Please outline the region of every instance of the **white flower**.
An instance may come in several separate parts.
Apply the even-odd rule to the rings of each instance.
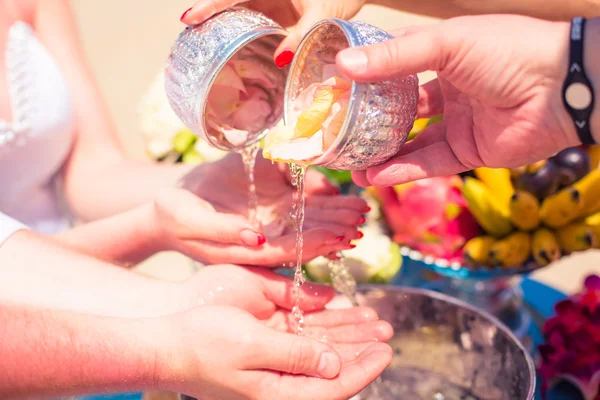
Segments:
[[[159,73],[154,79],[138,106],[139,128],[147,143],[147,151],[150,157],[154,159],[160,159],[173,151],[173,140],[176,135],[188,129],[171,108],[164,87],[164,73]],[[227,153],[213,147],[203,140],[199,139],[195,143],[195,148],[203,162],[210,162],[215,161],[223,157]]]
[[[354,242],[355,248],[343,252],[345,263],[358,283],[364,283],[371,282],[384,283],[389,281],[397,273],[401,266],[402,262],[399,246],[395,243],[386,235],[382,233],[378,225],[366,225],[362,230],[364,237]],[[306,264],[305,268],[309,277],[319,282],[330,282],[329,276],[328,259],[324,257],[319,257]]]

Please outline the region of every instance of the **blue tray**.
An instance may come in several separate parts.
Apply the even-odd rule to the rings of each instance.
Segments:
[[[528,278],[525,278],[521,284],[524,294],[525,300],[532,314],[535,323],[531,325],[530,334],[537,348],[542,338],[540,330],[542,321],[553,315],[553,305],[566,297],[566,295],[548,286]],[[553,389],[546,400],[578,400],[583,398],[569,385],[565,384]],[[141,400],[142,396],[141,393],[85,397],[84,400]],[[536,396],[536,400],[541,400],[539,393]]]

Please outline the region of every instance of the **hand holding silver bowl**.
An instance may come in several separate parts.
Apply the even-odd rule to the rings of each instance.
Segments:
[[[211,18],[202,24],[186,28],[173,47],[166,68],[166,91],[172,108],[190,130],[217,148],[233,151],[247,147],[262,139],[283,117],[285,108],[286,124],[293,124],[289,113],[299,92],[311,84],[318,82],[324,65],[335,63],[335,55],[343,48],[367,45],[390,39],[390,34],[366,23],[329,20],[318,23],[302,41],[290,68],[278,69],[272,60],[272,53],[287,33],[278,24],[259,13],[241,8],[232,8]],[[370,84],[352,83],[351,100],[344,124],[332,146],[311,163],[338,170],[360,170],[383,163],[395,155],[405,141],[416,117],[418,94],[418,80],[416,76]],[[210,133],[210,129],[215,123],[207,111],[207,102],[217,78],[226,64],[233,58],[243,59],[259,65],[275,86],[267,90],[272,111],[261,126],[253,127],[241,143],[232,143],[225,138]]]

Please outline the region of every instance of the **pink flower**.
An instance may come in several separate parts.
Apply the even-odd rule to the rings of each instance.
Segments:
[[[460,177],[448,177],[427,179],[391,188],[379,188],[374,190],[381,202],[384,216],[392,232],[395,241],[434,257],[455,261],[462,261],[462,248],[466,241],[479,234],[480,228],[468,210],[459,189]]]
[[[597,393],[597,383],[592,380],[595,374],[600,373],[600,326],[598,314],[600,303],[600,276],[591,276],[586,279],[583,292],[579,294],[556,304],[555,309],[556,315],[545,322],[543,329],[545,341],[538,349],[541,360],[538,371],[539,375],[543,380],[543,386],[548,387],[550,383],[559,378],[564,377],[574,382],[585,393]]]
[[[225,137],[227,141],[236,146],[242,145],[246,142],[250,132],[255,133],[264,128],[267,118],[272,114],[272,108],[269,102],[269,96],[265,89],[273,89],[274,85],[259,66],[245,60],[231,60],[224,66],[215,80],[207,99],[207,117],[208,133],[218,138]]]

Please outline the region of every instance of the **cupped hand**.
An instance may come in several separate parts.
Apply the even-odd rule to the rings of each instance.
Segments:
[[[303,285],[301,306],[305,311],[303,336],[294,334],[295,325],[290,310],[295,303],[292,279],[263,269],[228,266],[214,266],[203,270],[184,284],[189,295],[196,296],[195,302],[202,305],[170,317],[169,326],[176,329],[171,338],[177,350],[165,345],[165,356],[159,348],[158,379],[169,383],[163,389],[181,392],[200,399],[272,398],[283,399],[347,399],[357,393],[377,377],[391,361],[391,348],[382,342],[389,340],[394,332],[386,321],[378,321],[376,311],[366,307],[330,310],[323,309],[335,293],[331,288],[320,285]]]
[[[254,0],[250,1],[242,0],[199,0],[182,16],[181,21],[190,25],[201,23],[215,14],[238,4],[265,14],[289,30],[289,36],[283,41],[275,52],[276,65],[282,67],[289,63],[302,38],[312,27],[316,23],[321,20],[330,18],[349,19],[356,15],[367,0],[330,0],[326,1],[316,0]]]
[[[388,345],[380,342],[356,343],[333,342],[325,343],[313,338],[275,330],[262,323],[246,311],[232,307],[214,306],[203,306],[169,318],[171,337],[167,345],[157,349],[156,380],[160,389],[186,394],[199,399],[223,400],[246,399],[316,400],[347,399],[359,392],[377,377],[391,363],[392,351]]]
[[[398,37],[387,42],[363,48],[344,50],[338,54],[337,63],[340,70],[354,80],[365,82],[377,81],[432,70],[437,72],[439,78],[420,87],[418,117],[427,117],[443,114],[443,121],[427,128],[413,141],[405,145],[395,158],[384,164],[353,174],[354,181],[362,186],[387,186],[434,176],[445,176],[483,166],[494,167],[517,167],[549,157],[562,149],[579,144],[572,122],[562,105],[561,92],[568,65],[569,24],[549,22],[521,16],[493,15],[450,19],[435,25],[408,28],[397,33]]]
[[[280,267],[284,263],[295,261],[296,235],[290,215],[296,190],[291,183],[288,167],[282,164],[273,164],[258,154],[255,171],[258,202],[258,220],[262,223],[262,228],[255,228],[248,222],[249,208],[249,196],[248,181],[240,156],[232,154],[217,162],[205,165],[193,171],[183,179],[183,189],[167,192],[155,203],[162,231],[169,234],[163,235],[176,239],[163,239],[171,244],[170,249],[179,251],[194,258],[214,264],[227,263]],[[355,196],[340,196],[337,188],[321,174],[313,170],[307,170],[305,178],[306,205],[305,210],[303,255],[305,261],[323,255],[351,248],[350,241],[362,237],[357,227],[365,222],[363,214],[368,211],[367,202]]]
[[[271,327],[280,331],[287,332],[292,321],[289,312],[295,304],[294,284],[291,278],[260,268],[245,267],[230,265],[204,267],[191,278],[184,282],[172,299],[177,302],[178,311],[182,311],[201,305],[233,306],[245,310]],[[324,340],[366,342],[374,340],[385,341],[391,337],[393,330],[387,322],[378,320],[377,314],[373,309],[366,307],[358,307],[347,309],[325,310],[325,306],[330,302],[335,293],[332,287],[307,282],[301,288],[301,299],[300,306],[304,313],[304,335]]]

